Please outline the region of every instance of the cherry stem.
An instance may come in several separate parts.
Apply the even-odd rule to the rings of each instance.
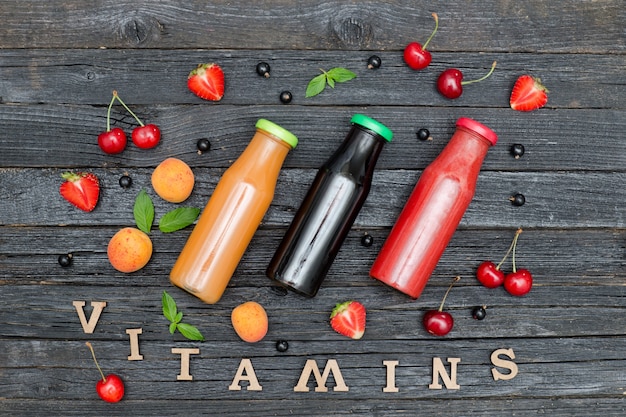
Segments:
[[[111,129],[110,128],[110,119],[111,109],[116,97],[117,93],[116,91],[113,91],[113,95],[107,110],[107,131],[108,133]]]
[[[133,116],[140,126],[144,127],[144,124],[128,106],[124,103],[122,99],[118,96],[116,91],[113,92],[114,96],[114,99],[117,99],[124,108]]]
[[[441,312],[443,311],[444,304],[447,297],[454,284],[460,280],[461,278],[462,277],[459,276],[455,277],[445,293],[438,311]]]
[[[438,27],[438,16],[436,13],[432,13],[432,17],[434,18],[435,22],[435,27],[429,38],[427,40],[423,45],[422,48],[422,50],[426,50],[426,48],[429,43],[437,31]]]
[[[494,61],[489,72],[485,75],[482,77],[478,79],[466,81],[461,82],[461,85],[465,85],[473,83],[482,81],[487,78],[494,72],[497,62],[498,61]]]
[[[101,369],[97,361],[94,350],[91,343],[90,342],[86,342],[86,344],[89,348],[91,350],[92,356],[97,367],[102,377],[102,381],[105,382],[106,382],[106,378]]]
[[[522,229],[518,228],[516,232],[515,236],[505,255],[498,265],[496,267],[497,270],[499,270],[501,266],[508,257],[511,252],[512,251],[518,236],[522,233]]]
[[[521,234],[521,228],[517,230],[519,233],[516,233],[515,237],[513,241],[513,248],[512,261],[512,265],[513,273],[517,272],[516,267],[515,260],[516,246],[519,235],[520,234]]]

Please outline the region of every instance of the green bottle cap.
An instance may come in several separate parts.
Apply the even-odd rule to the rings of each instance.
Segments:
[[[296,147],[298,143],[298,138],[293,134],[289,131],[278,125],[266,119],[259,119],[256,124],[256,128],[266,131],[272,135],[277,137],[285,142],[290,145],[292,149]]]
[[[384,138],[387,142],[391,142],[393,136],[393,132],[387,127],[381,123],[376,120],[366,116],[362,114],[355,114],[351,119],[351,123],[359,125],[373,131],[374,132]]]

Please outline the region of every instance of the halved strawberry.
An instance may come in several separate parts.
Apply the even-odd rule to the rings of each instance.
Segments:
[[[522,75],[517,80],[512,90],[510,98],[510,107],[515,110],[525,112],[535,110],[541,108],[546,104],[548,99],[547,95],[548,91],[542,84],[539,78],[536,78],[529,75]]]
[[[188,88],[197,96],[204,99],[214,101],[219,101],[223,97],[224,91],[224,73],[220,66],[214,63],[206,63],[204,64],[199,64],[195,69],[191,71],[188,77]]]
[[[330,323],[332,328],[338,333],[353,339],[359,339],[364,335],[366,319],[366,309],[362,304],[356,301],[346,301],[335,306],[330,316]]]
[[[61,175],[66,181],[61,184],[60,189],[60,194],[69,202],[81,210],[88,212],[92,211],[96,206],[99,196],[99,179],[93,174],[80,172],[76,173],[70,172],[66,172]]]

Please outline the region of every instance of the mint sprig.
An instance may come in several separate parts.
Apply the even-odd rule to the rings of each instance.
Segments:
[[[334,88],[336,83],[341,83],[352,79],[356,77],[355,73],[345,68],[339,67],[330,69],[328,72],[321,69],[322,73],[310,80],[307,86],[306,93],[306,98],[315,96],[321,93],[325,88],[328,83],[328,87]]]
[[[188,339],[198,341],[204,341],[204,337],[198,329],[194,326],[186,323],[182,323],[183,313],[178,311],[175,300],[165,291],[163,291],[162,300],[162,305],[163,315],[170,321],[169,330],[171,334],[174,334],[177,329],[182,335]]]
[[[154,218],[155,212],[153,203],[150,197],[143,188],[136,197],[133,210],[134,218],[138,228],[142,231],[146,233],[150,233],[151,228]]]
[[[159,229],[164,233],[170,233],[184,228],[192,224],[197,218],[200,212],[200,209],[195,207],[179,207],[163,215],[159,221]]]

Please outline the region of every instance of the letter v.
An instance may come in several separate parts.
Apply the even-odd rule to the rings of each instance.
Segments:
[[[87,321],[84,311],[85,301],[73,301],[73,306],[75,307],[83,329],[85,333],[89,334],[93,333],[103,309],[106,307],[106,302],[91,302],[92,310],[89,321]]]

